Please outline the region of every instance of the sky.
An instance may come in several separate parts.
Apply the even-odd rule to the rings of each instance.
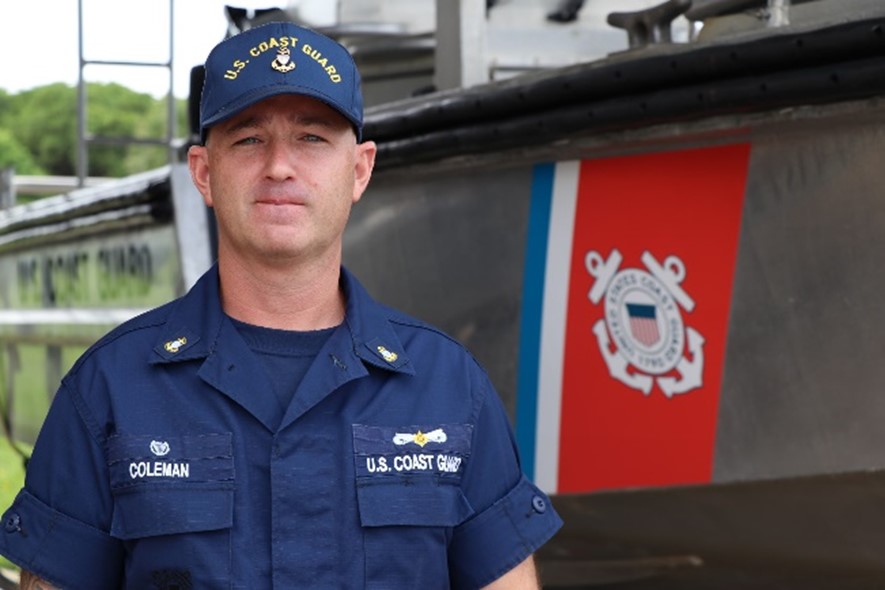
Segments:
[[[4,0],[0,32],[0,87],[12,94],[35,87],[58,82],[76,86],[79,74],[78,0]],[[170,0],[83,0],[84,58],[88,61],[111,61],[163,63],[169,61]],[[335,4],[326,0],[304,0],[293,2],[286,0],[172,0],[174,33],[173,62],[173,87],[175,96],[182,98],[188,96],[190,69],[202,63],[213,46],[224,38],[227,27],[224,4],[247,8],[284,8],[297,4],[305,17],[312,17],[318,25],[329,23],[335,16],[328,11]],[[83,70],[86,82],[117,82],[139,92],[146,92],[158,97],[167,96],[169,88],[169,72],[165,67],[90,65]]]
[[[296,9],[308,24],[319,26],[335,24],[339,2],[331,0],[2,0],[3,12],[0,28],[0,88],[12,94],[59,81],[75,87],[79,74],[78,3],[83,7],[83,51],[85,61],[139,62],[164,63],[169,61],[170,1],[173,8],[173,90],[176,97],[185,98],[189,95],[189,81],[191,68],[203,63],[211,48],[224,38],[227,28],[224,4],[250,9],[263,8]],[[89,64],[83,69],[86,82],[117,82],[135,91],[148,93],[158,98],[167,96],[169,89],[169,71],[164,67],[120,66]],[[604,27],[604,14],[610,10],[633,10],[656,4],[659,0],[593,0],[582,11],[581,20]],[[431,0],[385,0],[385,10],[401,16],[404,10],[426,10],[434,5]],[[560,0],[510,0],[512,6],[556,6]],[[361,5],[355,0],[350,5]]]

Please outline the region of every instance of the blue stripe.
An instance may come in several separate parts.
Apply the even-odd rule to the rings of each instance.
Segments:
[[[632,318],[643,318],[656,319],[656,308],[654,305],[626,303],[626,306],[628,311],[628,315]]]
[[[555,163],[538,164],[534,169],[526,240],[518,372],[515,434],[521,457],[523,469],[529,479],[534,479],[535,464],[536,433],[542,313],[548,239],[552,202],[552,193],[555,171]]]

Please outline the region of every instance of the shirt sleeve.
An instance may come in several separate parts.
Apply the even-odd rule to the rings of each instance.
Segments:
[[[449,563],[453,588],[480,588],[497,579],[527,558],[552,537],[562,525],[562,521],[553,508],[548,497],[525,477],[521,470],[518,452],[508,418],[498,396],[488,383],[477,419],[470,456],[462,484],[462,490],[477,514],[454,530],[450,546]]]
[[[106,589],[119,588],[121,583],[123,552],[122,543],[108,534],[112,506],[104,447],[99,430],[88,414],[81,398],[63,384],[55,398],[42,428],[27,468],[25,485],[3,517],[3,529],[0,533],[0,553],[16,564],[55,585],[69,589]]]

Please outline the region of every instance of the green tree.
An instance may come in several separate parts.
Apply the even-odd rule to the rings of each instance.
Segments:
[[[32,156],[34,162],[49,175],[75,175],[77,171],[77,88],[58,83],[29,90],[11,96],[0,90],[0,129],[7,129],[13,136]],[[165,99],[158,99],[147,94],[135,92],[118,84],[103,84],[89,83],[87,87],[86,132],[92,136],[126,139],[134,138],[141,139],[164,140],[167,126],[167,108]],[[168,162],[168,149],[164,146],[131,143],[107,144],[92,141],[87,148],[89,176],[121,177],[160,166]],[[186,102],[178,99],[176,106],[177,136],[186,135]]]
[[[15,169],[15,174],[28,175],[41,175],[46,172],[35,162],[33,157],[29,151],[16,139],[8,129],[0,128],[0,169],[11,167]]]
[[[95,137],[118,138],[161,139],[159,135],[148,136],[138,132],[156,100],[148,94],[136,93],[118,84],[90,84],[88,88],[87,131]],[[126,158],[130,152],[134,151],[134,144],[108,145],[96,144],[91,146],[88,153],[90,175],[118,177],[127,175],[130,171],[126,167]]]
[[[7,128],[7,122],[12,112],[12,98],[4,89],[0,88],[0,128]]]
[[[168,117],[168,106],[165,99],[153,100],[145,116],[138,121],[135,130],[136,136],[156,139],[164,139],[167,133]],[[169,157],[168,148],[163,146],[132,146],[127,153],[125,161],[125,168],[130,171],[139,171],[148,170],[168,163]],[[186,101],[176,100],[176,121],[175,134],[179,137],[187,135],[186,108]]]
[[[32,155],[35,161],[49,173],[56,175],[75,175],[76,133],[76,90],[62,83],[57,83],[21,92],[13,97],[10,116],[5,123],[12,134]]]

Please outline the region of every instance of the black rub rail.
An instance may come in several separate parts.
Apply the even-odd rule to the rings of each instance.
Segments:
[[[642,50],[616,55],[602,61],[537,73],[459,91],[442,92],[367,109],[364,136],[379,144],[378,168],[386,168],[442,159],[452,156],[533,145],[573,135],[639,128],[660,123],[690,121],[719,115],[759,112],[791,106],[840,102],[885,94],[885,17],[875,17],[807,31],[785,32],[774,29],[768,34],[725,43],[652,46]]]

